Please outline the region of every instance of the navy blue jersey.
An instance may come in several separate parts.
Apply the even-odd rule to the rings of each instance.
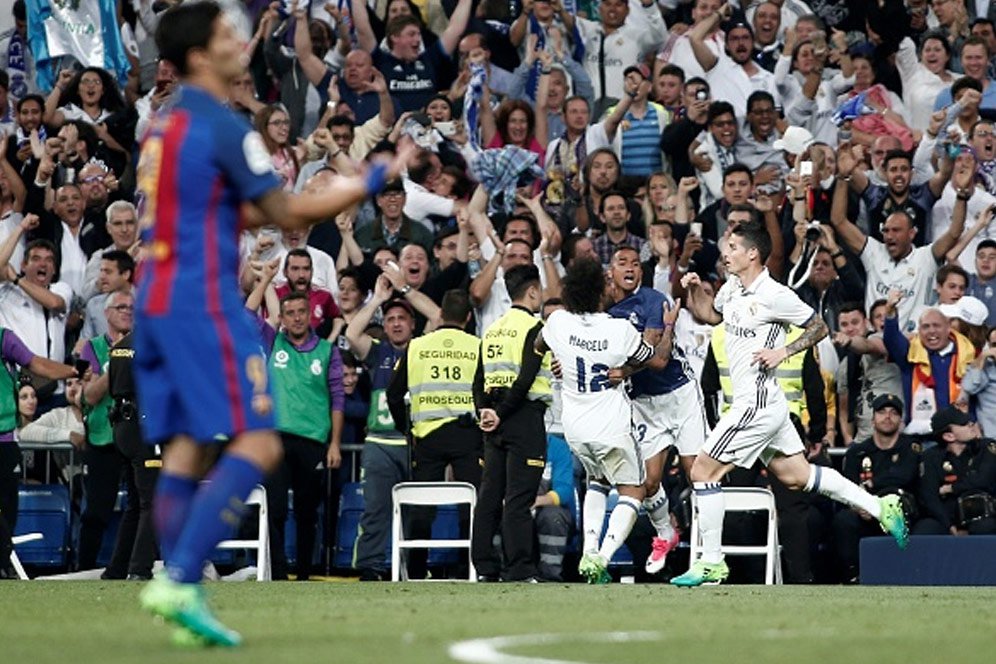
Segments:
[[[647,329],[663,330],[663,306],[666,299],[665,295],[659,291],[648,287],[639,287],[634,293],[613,305],[607,312],[613,317],[627,320],[642,333]],[[632,375],[632,397],[666,394],[693,380],[693,373],[680,348],[673,346],[669,363],[660,371],[645,369]]]

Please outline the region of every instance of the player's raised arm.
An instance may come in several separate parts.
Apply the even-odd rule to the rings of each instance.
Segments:
[[[381,191],[386,182],[398,176],[416,151],[414,144],[409,142],[399,148],[394,159],[374,162],[363,174],[338,179],[323,192],[290,194],[280,189],[272,189],[255,202],[262,215],[249,215],[248,225],[255,226],[274,224],[286,230],[302,229],[333,217],[357,203]]]

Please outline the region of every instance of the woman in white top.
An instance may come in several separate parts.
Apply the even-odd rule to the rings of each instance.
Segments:
[[[105,70],[95,67],[87,67],[77,73],[71,70],[60,70],[56,84],[46,99],[43,121],[46,126],[59,128],[68,121],[76,120],[88,123],[93,126],[100,140],[110,149],[127,154],[128,150],[124,147],[109,133],[105,124],[111,116],[126,109],[125,103],[117,84],[112,76]]]
[[[917,59],[916,46],[910,37],[905,37],[900,44],[896,57],[896,66],[900,75],[903,89],[903,98],[907,111],[910,128],[924,130],[928,128],[935,101],[938,94],[953,83],[955,76],[948,68],[951,56],[950,46],[944,36],[937,32],[927,32],[921,42],[919,62]]]

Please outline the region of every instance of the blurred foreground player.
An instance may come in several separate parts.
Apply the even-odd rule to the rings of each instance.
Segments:
[[[290,196],[283,192],[260,136],[225,105],[232,82],[245,71],[244,45],[232,24],[213,1],[180,5],[162,14],[155,37],[161,57],[177,66],[182,81],[173,105],[152,120],[142,146],[138,178],[143,197],[142,232],[150,257],[143,267],[136,314],[135,371],[140,402],[150,405],[142,422],[149,443],[168,442],[154,504],[155,521],[167,572],[141,591],[142,607],[180,626],[176,639],[187,644],[236,646],[242,637],[217,621],[207,606],[200,583],[204,562],[218,542],[231,536],[238,525],[249,493],[280,461],[281,442],[273,430],[273,408],[259,336],[244,311],[237,286],[239,228],[272,223],[289,230],[307,227],[380,190],[387,178],[400,170],[401,156],[389,165],[375,163],[364,176],[339,179],[331,191]],[[232,441],[202,485],[208,445],[219,440]]]

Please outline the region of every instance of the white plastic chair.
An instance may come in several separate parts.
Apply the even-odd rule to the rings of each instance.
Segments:
[[[259,510],[258,519],[258,531],[256,539],[242,540],[224,540],[217,545],[217,549],[255,549],[257,553],[257,581],[271,581],[271,572],[267,501],[266,491],[263,486],[257,485],[246,500],[245,505],[257,505]]]
[[[36,532],[13,537],[12,540],[13,545],[11,550],[10,559],[11,563],[14,568],[17,575],[20,580],[30,580],[25,570],[16,553],[16,546],[20,544],[44,539],[44,534]]]
[[[460,548],[467,549],[469,558],[473,528],[473,516],[477,498],[477,490],[472,484],[461,482],[404,482],[394,486],[392,492],[393,509],[392,526],[392,581],[408,580],[406,565],[402,562],[402,551],[414,548]],[[466,539],[425,539],[405,540],[402,512],[403,506],[436,506],[465,503],[469,505],[470,515],[469,531]],[[468,581],[477,582],[477,574],[472,562],[469,563]]]
[[[721,552],[725,555],[736,556],[765,555],[765,585],[782,584],[782,576],[780,560],[780,546],[778,538],[777,515],[773,493],[769,489],[744,487],[731,487],[722,489],[724,497],[726,512],[766,511],[768,516],[766,544],[762,545],[721,545]],[[698,518],[697,500],[693,491],[692,496],[692,508],[693,514],[690,537],[690,561],[696,561],[702,554]]]

